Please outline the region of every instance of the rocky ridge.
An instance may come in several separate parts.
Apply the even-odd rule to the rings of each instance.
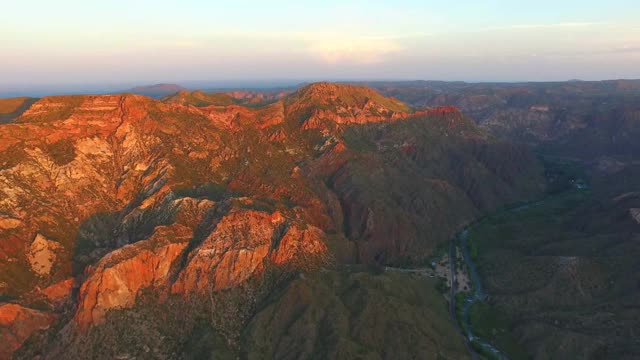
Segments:
[[[461,227],[483,212],[541,191],[540,170],[526,149],[493,140],[453,108],[417,110],[365,88],[330,84],[313,84],[272,104],[252,109],[238,105],[197,107],[153,100],[139,95],[73,96],[43,98],[36,102],[13,123],[0,126],[0,292],[5,301],[28,308],[44,301],[48,309],[43,314],[48,320],[53,313],[70,320],[64,334],[77,334],[109,321],[108,313],[133,307],[149,293],[158,303],[174,298],[207,298],[257,281],[273,271],[285,274],[307,272],[336,263],[389,264],[421,262]],[[31,331],[46,327],[37,320]]]

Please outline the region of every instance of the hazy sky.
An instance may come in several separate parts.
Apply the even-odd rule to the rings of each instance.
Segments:
[[[499,1],[464,0],[324,1],[246,0],[207,1],[87,0],[3,1],[0,17],[0,85],[108,83],[149,83],[197,80],[297,79],[301,80],[374,79],[424,79],[492,81],[640,78],[640,0],[573,0]]]

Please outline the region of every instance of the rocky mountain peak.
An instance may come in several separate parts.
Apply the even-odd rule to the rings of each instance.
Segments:
[[[383,108],[390,111],[399,112],[408,112],[411,110],[409,106],[395,99],[386,97],[368,87],[324,82],[319,82],[305,86],[287,97],[285,103],[299,103],[313,105],[339,106],[348,107],[363,108],[366,106],[375,106]]]
[[[258,301],[257,290],[274,291],[285,282],[264,282],[271,276],[311,272],[333,263],[389,264],[422,261],[461,227],[482,212],[534,192],[538,171],[532,158],[525,150],[501,144],[486,136],[453,107],[414,111],[401,102],[359,86],[319,83],[308,86],[270,105],[249,107],[238,104],[197,106],[193,101],[216,95],[199,92],[177,94],[197,97],[185,102],[158,101],[141,95],[59,96],[42,98],[25,111],[16,122],[0,125],[0,241],[0,296],[28,310],[18,312],[31,323],[30,333],[47,327],[54,315],[75,323],[80,338],[90,326],[109,326],[112,312],[133,311],[144,299],[152,309],[170,301],[204,300],[208,303],[230,291],[245,288],[251,301]],[[15,308],[5,308],[7,323],[16,324]],[[43,313],[33,311],[42,300],[49,306]],[[16,349],[30,334],[16,340]],[[245,320],[233,317],[234,327]],[[241,307],[247,300],[233,300]]]

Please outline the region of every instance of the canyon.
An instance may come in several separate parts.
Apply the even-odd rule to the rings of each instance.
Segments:
[[[639,347],[632,339],[635,314],[638,220],[638,137],[640,87],[633,81],[508,84],[477,84],[434,82],[371,82],[360,84],[317,83],[268,91],[242,90],[223,92],[191,91],[167,84],[149,90],[175,91],[149,97],[132,93],[0,99],[0,236],[0,338],[4,344],[0,358],[300,358],[316,355],[326,358],[413,358],[417,357],[468,358],[475,356],[448,313],[442,283],[419,270],[441,258],[458,232],[469,228],[469,245],[487,296],[466,310],[473,332],[511,358],[634,357]],[[386,273],[385,268],[418,270]]]
[[[29,341],[13,356],[55,358],[63,351],[69,356],[109,356],[99,344],[111,344],[118,329],[131,332],[154,328],[160,333],[169,331],[161,325],[139,319],[142,313],[163,309],[180,318],[183,334],[160,346],[115,344],[110,355],[156,353],[157,357],[173,357],[201,326],[230,354],[250,353],[264,322],[256,320],[264,303],[296,284],[295,277],[326,271],[345,273],[345,266],[409,265],[425,262],[464,225],[502,205],[536,196],[544,190],[543,169],[526,147],[496,140],[452,107],[416,109],[364,87],[317,82],[265,105],[193,103],[171,97],[161,101],[138,95],[93,95],[46,97],[36,101],[10,123],[0,126],[0,239],[0,280],[4,319],[21,319],[20,332],[5,331],[17,348],[29,337]],[[430,343],[428,351],[447,352],[463,345],[459,336],[452,346],[442,348],[439,341]],[[446,320],[430,337],[447,337],[456,331]],[[447,314],[436,312],[427,316],[444,321]],[[389,306],[406,308],[409,297]],[[382,281],[365,271],[368,284]],[[176,308],[194,308],[185,314]]]

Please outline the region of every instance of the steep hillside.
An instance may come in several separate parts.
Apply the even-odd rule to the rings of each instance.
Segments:
[[[526,144],[545,158],[545,173],[549,182],[547,199],[492,216],[473,227],[470,233],[471,251],[479,268],[483,286],[490,297],[475,304],[470,311],[470,323],[475,335],[490,343],[513,358],[549,358],[630,359],[639,357],[640,346],[633,332],[639,328],[636,302],[639,294],[637,271],[640,267],[637,245],[640,231],[638,193],[640,187],[638,161],[640,154],[640,81],[616,81],[506,84],[477,84],[434,82],[372,83],[382,93],[400,98],[415,106],[455,105],[496,137]]]
[[[408,82],[368,83],[386,95],[396,97],[416,107],[435,106],[455,106],[494,135],[507,140],[529,144],[548,154],[585,159],[607,156],[639,157],[640,151],[636,139],[640,134],[640,80],[616,80],[614,81],[582,82],[478,84],[454,82]]]
[[[408,106],[366,88],[321,83],[309,85],[275,103],[254,109],[236,105],[196,107],[158,101],[137,95],[47,97],[36,102],[13,123],[0,126],[0,290],[1,300],[26,307],[25,315],[58,317],[48,332],[32,339],[24,350],[25,358],[44,348],[53,358],[63,350],[80,354],[97,341],[110,342],[118,332],[110,331],[134,320],[131,330],[149,328],[139,314],[194,306],[193,312],[181,313],[184,328],[159,352],[173,354],[202,321],[227,343],[230,352],[240,351],[241,333],[273,293],[284,288],[293,274],[357,263],[372,265],[422,263],[467,222],[504,204],[537,196],[542,189],[542,168],[525,148],[497,141],[451,107],[413,111]],[[222,303],[234,308],[209,316],[197,307]],[[426,335],[435,340],[451,331],[441,327]],[[45,325],[35,320],[20,342]],[[156,323],[158,333],[148,335],[153,342],[166,330]]]
[[[9,123],[13,121],[17,118],[33,104],[37,99],[25,97],[19,97],[21,98],[16,98],[0,99],[0,124]]]
[[[483,306],[473,310],[478,314],[477,326],[489,337],[499,332],[490,317],[507,319],[507,329],[525,347],[533,358],[595,358],[635,359],[640,355],[640,343],[634,333],[640,327],[637,302],[640,297],[639,255],[640,224],[635,216],[640,200],[637,192],[628,192],[640,188],[639,176],[640,168],[635,164],[613,175],[597,171],[592,174],[591,189],[573,190],[526,208],[492,217],[472,230],[470,237],[477,249],[478,261],[494,311],[489,313]]]
[[[245,330],[242,347],[247,359],[278,358],[303,358],[314,357],[332,359],[376,358],[383,359],[426,358],[467,359],[469,355],[459,336],[449,336],[456,333],[453,323],[448,320],[444,299],[434,291],[435,281],[405,274],[383,274],[374,275],[364,272],[344,272],[323,273],[296,279],[281,293],[277,293],[265,308],[257,313]]]

